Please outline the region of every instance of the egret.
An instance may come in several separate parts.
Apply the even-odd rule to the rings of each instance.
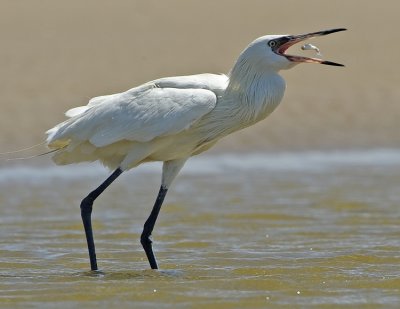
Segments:
[[[278,73],[282,70],[291,68],[300,63],[316,63],[335,66],[344,66],[337,63],[320,59],[286,54],[287,49],[296,43],[312,38],[346,30],[342,28],[338,28],[299,35],[268,35],[258,38],[248,45],[240,55],[229,74],[203,74],[162,78],[144,84],[121,93],[95,97],[87,105],[70,109],[66,113],[68,119],[47,131],[47,146],[54,151],[52,159],[58,165],[87,161],[98,161],[113,171],[109,177],[83,199],[80,205],[82,219],[88,247],[91,269],[98,270],[91,220],[93,203],[114,180],[124,172],[146,162],[163,161],[161,185],[155,203],[149,216],[144,225],[140,240],[152,269],[159,269],[153,250],[151,236],[164,199],[171,184],[188,159],[209,149],[219,140],[229,134],[252,125],[264,119],[279,105],[285,90],[285,81]]]

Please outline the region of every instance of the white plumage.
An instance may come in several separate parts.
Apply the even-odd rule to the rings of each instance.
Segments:
[[[145,225],[141,240],[152,268],[158,268],[151,246],[150,236],[167,189],[188,158],[208,149],[224,136],[253,124],[263,119],[277,107],[283,96],[285,88],[285,82],[278,72],[283,69],[288,69],[301,62],[310,62],[334,65],[339,64],[314,58],[286,55],[285,51],[292,45],[307,38],[337,32],[345,29],[334,29],[297,36],[276,35],[258,38],[243,51],[228,75],[204,74],[164,78],[152,81],[121,93],[97,97],[90,100],[87,106],[77,107],[66,112],[68,119],[48,131],[47,145],[56,150],[53,159],[58,164],[66,164],[85,161],[101,161],[104,165],[116,170],[106,181],[83,200],[81,206],[92,269],[97,269],[90,219],[93,201],[124,171],[148,161],[164,161],[160,192],[152,212]]]
[[[119,165],[124,171],[146,161],[169,161],[187,158],[206,149],[222,137],[232,132],[250,125],[264,118],[276,107],[282,98],[285,85],[283,79],[274,72],[268,72],[258,80],[257,86],[259,90],[248,92],[247,85],[230,85],[228,75],[203,74],[158,79],[122,93],[92,98],[87,106],[73,108],[65,114],[71,118],[48,131],[48,147],[59,150],[54,156],[54,161],[58,164],[67,164],[75,162],[100,160],[103,164],[114,170]]]

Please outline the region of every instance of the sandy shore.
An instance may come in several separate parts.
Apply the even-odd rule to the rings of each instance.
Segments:
[[[400,91],[398,87],[400,78],[396,65],[399,44],[397,39],[399,2],[386,0],[384,5],[369,1],[360,6],[360,1],[309,1],[305,4],[297,1],[276,2],[266,1],[107,1],[103,0],[58,2],[48,1],[0,1],[0,35],[1,39],[0,58],[0,96],[2,111],[0,115],[0,148],[5,151],[38,143],[43,139],[43,132],[63,119],[63,112],[72,107],[85,104],[93,96],[119,92],[158,77],[206,72],[227,72],[242,49],[252,40],[261,35],[273,33],[299,33],[337,27],[347,27],[349,31],[314,41],[320,48],[325,58],[347,64],[346,69],[316,65],[302,65],[284,73],[288,88],[283,103],[269,119],[252,128],[228,138],[215,151],[234,150],[289,150],[380,147],[399,147],[398,120]]]

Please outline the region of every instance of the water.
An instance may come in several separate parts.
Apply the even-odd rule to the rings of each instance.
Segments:
[[[0,170],[1,201],[0,216],[0,308],[74,308],[79,306],[109,308],[218,308],[260,308],[279,305],[306,307],[311,305],[333,307],[341,305],[380,307],[397,307],[400,303],[400,268],[399,212],[400,150],[380,150],[360,152],[258,154],[238,155],[203,156],[190,160],[169,193],[154,232],[154,247],[161,270],[150,270],[139,241],[142,226],[149,213],[158,190],[160,165],[146,165],[122,176],[96,201],[93,216],[99,271],[90,273],[86,246],[79,211],[79,201],[109,174],[98,165],[54,166],[3,166]]]

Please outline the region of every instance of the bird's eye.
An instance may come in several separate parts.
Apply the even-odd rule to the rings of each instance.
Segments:
[[[275,42],[277,41],[272,40],[268,42],[268,45],[271,47],[275,47],[277,43]]]

